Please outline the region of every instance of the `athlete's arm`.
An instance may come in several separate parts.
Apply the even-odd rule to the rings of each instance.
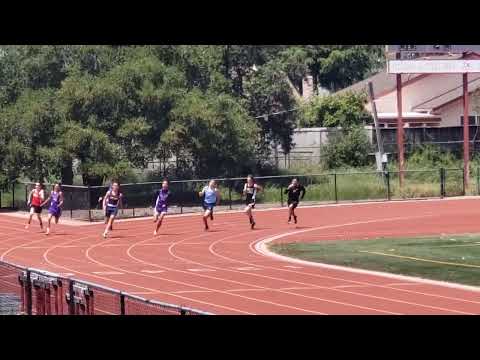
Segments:
[[[123,194],[119,193],[119,206],[122,211],[123,211]]]
[[[247,184],[245,182],[243,190],[243,195],[246,195]]]
[[[199,196],[202,197],[204,195],[206,188],[205,186],[204,188],[201,188],[203,189],[199,192]]]
[[[30,206],[31,203],[34,190],[32,190],[29,194],[28,199],[27,206]]]
[[[254,185],[257,191],[257,192],[262,191],[263,191],[263,187],[257,184]]]
[[[64,199],[63,192],[60,192],[59,195],[59,202],[58,206],[59,208],[62,207],[63,203],[64,203]]]
[[[43,207],[44,205],[48,203],[48,202],[51,198],[51,193],[44,202],[42,202],[40,206]]]
[[[301,197],[302,201],[306,193],[306,189],[303,185],[300,190],[302,195]]]
[[[216,196],[217,198],[216,205],[218,206],[220,202],[221,198],[220,191],[219,193],[218,189],[215,189]]]
[[[103,199],[103,204],[102,202],[103,210],[107,209],[106,208],[107,200],[109,198],[110,192],[111,191],[107,191]]]

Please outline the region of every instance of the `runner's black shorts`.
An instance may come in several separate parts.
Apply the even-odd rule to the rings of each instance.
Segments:
[[[298,206],[299,202],[297,201],[290,201],[290,200],[287,202],[289,207],[293,204],[293,207],[292,208],[294,209]]]
[[[34,211],[34,213],[39,214],[43,213],[42,212],[42,208],[43,207],[39,206],[32,205],[31,207]]]

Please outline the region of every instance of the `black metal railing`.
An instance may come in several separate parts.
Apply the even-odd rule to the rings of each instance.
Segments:
[[[165,303],[136,296],[114,289],[90,282],[67,277],[41,270],[19,266],[5,261],[0,261],[0,315],[10,314],[43,315],[214,315],[210,313],[186,307]]]
[[[382,201],[408,199],[437,198],[466,195],[466,187],[463,180],[463,168],[442,168],[442,169],[408,170],[403,172],[404,181],[402,189],[399,185],[399,171],[381,172],[370,171],[362,172],[341,172],[320,174],[256,177],[265,190],[257,195],[257,207],[273,207],[284,206],[286,200],[284,191],[293,177],[297,177],[308,189],[303,203],[314,204],[321,204],[362,201]],[[72,218],[93,221],[103,219],[103,213],[99,198],[105,195],[109,186],[79,186],[63,185],[65,200],[63,208],[64,214]],[[119,214],[120,218],[148,216],[153,214],[154,193],[161,187],[161,182],[145,182],[141,183],[130,183],[121,185],[124,201],[124,208]],[[172,195],[169,213],[195,212],[201,210],[201,200],[197,193],[207,182],[207,178],[197,180],[175,180],[169,182]],[[240,209],[243,204],[242,191],[245,178],[222,178],[217,180],[222,197],[219,210]],[[26,211],[27,197],[35,183],[16,183],[0,195],[2,207]],[[471,183],[476,185],[469,188],[469,195],[480,195],[480,168],[473,171]],[[50,191],[50,184],[46,184],[46,190]]]

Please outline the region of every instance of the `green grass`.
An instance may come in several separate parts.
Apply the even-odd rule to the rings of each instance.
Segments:
[[[335,187],[336,187],[338,201],[349,201],[383,199],[387,199],[387,187],[384,179],[376,173],[356,173],[350,172],[337,173],[335,181],[334,173],[315,176],[300,176],[300,182],[306,186],[307,192],[304,201],[323,202],[335,202]],[[398,175],[391,173],[390,184],[390,194],[393,199],[423,198],[430,197],[440,197],[440,187],[439,172],[431,170],[405,174],[404,188],[400,191]],[[285,203],[286,197],[283,192],[291,179],[287,177],[282,179],[276,178],[258,180],[265,190],[257,196],[257,203],[280,203],[282,196]],[[445,188],[447,196],[460,196],[463,192],[462,172],[458,170],[447,172]],[[228,199],[228,184],[220,184],[220,190],[223,200]],[[239,201],[241,194],[232,189],[232,201]],[[467,194],[477,194],[476,182],[472,182],[472,186]]]
[[[337,196],[339,201],[347,201],[381,199],[387,199],[387,187],[382,177],[374,173],[344,173],[336,175],[336,186]],[[390,183],[391,198],[398,199],[436,197],[440,196],[440,180],[421,179],[420,174],[406,174],[405,178],[404,187],[400,190],[398,176],[391,176]],[[325,175],[321,176],[312,176],[300,178],[300,181],[306,186],[307,190],[305,201],[335,201],[335,179],[333,175]],[[263,182],[264,192],[258,198],[260,202],[279,202],[281,198],[280,185],[266,182]],[[446,178],[446,192],[447,196],[460,196],[463,192],[463,181],[461,177],[454,177],[453,175]],[[472,183],[473,186],[467,194],[477,194],[476,184]],[[425,175],[429,175],[426,171]]]
[[[13,196],[11,187],[7,190],[0,190],[0,207],[11,207],[12,205],[12,196]],[[20,184],[16,184],[15,189],[15,202],[17,203],[19,200],[24,201],[25,197],[25,187],[24,185],[19,183]]]
[[[480,286],[480,235],[450,235],[446,236],[412,238],[357,240],[340,240],[319,242],[276,244],[270,246],[271,250],[280,254],[311,261],[351,267],[392,273],[458,283],[476,286]]]

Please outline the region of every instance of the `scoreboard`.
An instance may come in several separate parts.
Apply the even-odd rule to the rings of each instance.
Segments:
[[[480,52],[480,45],[387,45],[387,53],[399,53],[406,52],[424,54],[447,54],[445,53],[461,54],[467,52]]]
[[[480,45],[387,45],[386,53],[387,57],[387,72],[393,74],[398,74],[407,73],[414,74],[437,73],[480,73],[480,60],[476,59],[466,59],[461,55],[468,52],[474,52],[480,55]],[[440,56],[443,55],[458,55],[453,57],[447,56]]]
[[[391,59],[395,58],[396,59],[412,60],[419,57],[427,55],[435,55],[458,54],[462,54],[468,52],[475,52],[480,54],[480,45],[387,45],[386,48],[387,57]]]

